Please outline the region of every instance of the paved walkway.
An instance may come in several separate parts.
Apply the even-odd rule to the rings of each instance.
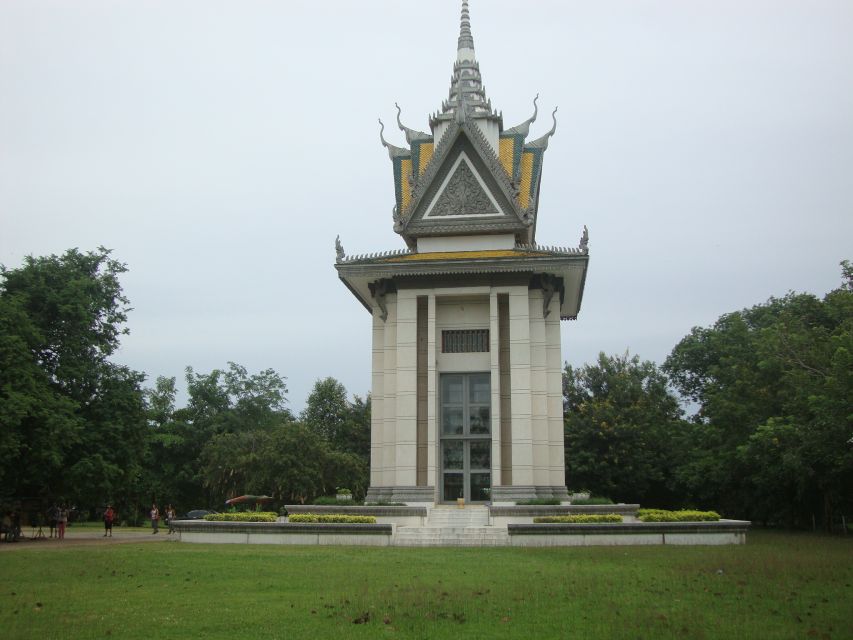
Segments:
[[[144,531],[135,530],[123,531],[118,528],[114,529],[112,537],[103,537],[103,530],[86,528],[76,530],[72,527],[66,531],[65,539],[47,538],[33,540],[28,537],[32,532],[30,528],[25,528],[23,538],[17,542],[13,543],[0,542],[0,553],[23,549],[52,549],[74,547],[107,545],[148,542],[161,542],[171,540],[176,540],[175,536],[167,534],[168,529],[162,528],[158,534],[152,534],[150,530]]]

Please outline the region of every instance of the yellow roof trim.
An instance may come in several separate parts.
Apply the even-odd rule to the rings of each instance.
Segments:
[[[420,253],[390,257],[382,261],[385,262],[398,262],[444,260],[479,259],[533,257],[544,255],[541,252],[522,251],[512,250],[482,250],[476,251],[438,252]]]

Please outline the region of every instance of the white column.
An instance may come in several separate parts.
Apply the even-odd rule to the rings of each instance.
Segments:
[[[510,288],[509,299],[510,345],[510,368],[513,442],[512,443],[512,481],[514,486],[528,486],[534,484],[533,477],[531,382],[529,300],[527,286],[515,286]]]
[[[428,325],[427,329],[428,339],[427,357],[428,361],[428,390],[427,405],[428,409],[427,466],[428,483],[432,483],[436,491],[434,500],[438,501],[440,494],[440,478],[438,478],[437,461],[438,452],[437,417],[437,376],[436,363],[437,359],[436,348],[436,300],[434,292],[430,292],[428,296]]]
[[[547,363],[547,417],[549,436],[549,452],[550,486],[565,487],[564,425],[563,416],[562,385],[562,368],[559,294],[554,294],[550,304],[550,313],[545,320]]]
[[[387,314],[384,335],[384,363],[385,369],[383,378],[384,382],[383,421],[383,477],[382,486],[396,486],[396,370],[397,366],[396,349],[396,331],[397,313],[396,294],[386,294],[385,299]]]
[[[396,426],[396,486],[415,486],[417,482],[417,365],[417,298],[413,291],[403,291],[397,292],[397,343]]]
[[[492,436],[491,459],[491,486],[501,485],[501,470],[502,466],[501,451],[501,418],[499,352],[500,347],[499,338],[499,319],[497,291],[491,290],[489,298],[489,320],[491,387],[491,432]]]
[[[384,356],[385,325],[380,316],[381,310],[377,307],[373,309],[372,346],[371,436],[370,471],[370,486],[383,486],[384,476],[383,443],[384,431],[384,384],[385,354]]]
[[[547,418],[547,395],[546,374],[547,366],[545,332],[545,325],[543,315],[543,292],[539,290],[529,290],[531,373],[531,400],[534,484],[538,486],[548,486],[550,482],[549,434]]]

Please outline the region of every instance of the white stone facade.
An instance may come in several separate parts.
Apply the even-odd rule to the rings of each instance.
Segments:
[[[504,492],[507,501],[523,498],[565,496],[559,299],[555,297],[550,301],[551,312],[544,318],[543,291],[523,284],[500,286],[468,286],[401,289],[384,297],[387,316],[383,321],[379,307],[373,313],[373,374],[371,443],[371,487],[367,499],[433,503],[441,501],[441,450],[440,374],[489,372],[491,381],[491,486],[496,503]],[[417,326],[418,298],[427,299],[426,473],[418,483],[417,436]],[[509,303],[509,371],[511,395],[511,460],[502,460],[498,296],[506,295]],[[489,351],[473,353],[441,353],[442,330],[489,329]],[[501,485],[501,478],[512,476],[510,486]]]

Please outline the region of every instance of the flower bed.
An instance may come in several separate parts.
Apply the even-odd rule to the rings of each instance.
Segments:
[[[377,521],[375,516],[370,516],[335,514],[320,514],[307,513],[303,514],[296,514],[292,515],[287,519],[291,523],[352,524],[376,524]]]
[[[209,514],[205,516],[203,520],[217,522],[276,522],[278,515],[274,512],[238,512],[236,513],[229,513]]]
[[[622,523],[622,516],[615,514],[574,514],[574,515],[534,517],[533,522],[536,524],[556,523],[579,524],[602,523]]]
[[[643,522],[693,522],[718,521],[722,518],[719,514],[713,511],[704,511],[688,510],[672,511],[657,509],[640,509],[637,513],[638,519]]]

